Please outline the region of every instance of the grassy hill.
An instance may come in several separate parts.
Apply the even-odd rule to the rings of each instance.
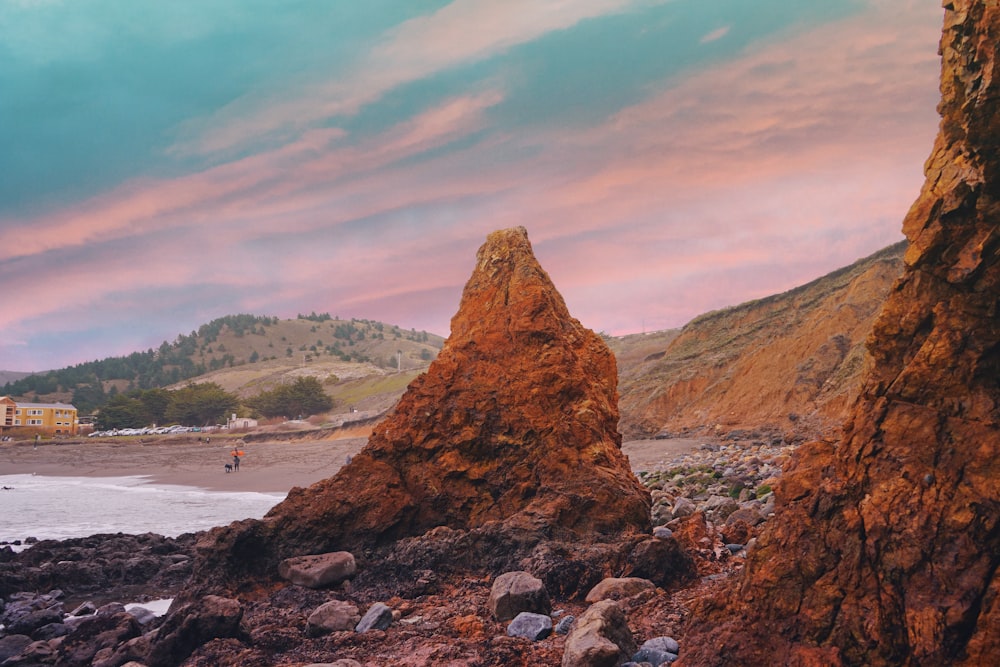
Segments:
[[[864,342],[888,292],[901,270],[905,243],[899,243],[791,291],[699,316],[679,330],[624,337],[610,342],[619,362],[621,430],[628,437],[644,437],[664,432],[677,434],[691,432],[773,429],[784,433],[798,432],[810,437],[829,432],[840,425],[844,410],[856,396],[866,356]]]
[[[386,398],[372,399],[373,394],[396,391],[430,363],[444,342],[440,336],[376,321],[354,319],[344,320],[313,314],[285,320],[267,316],[237,315],[220,318],[156,348],[122,357],[114,357],[19,379],[4,386],[0,393],[11,395],[20,400],[73,402],[84,415],[99,407],[110,395],[132,389],[175,388],[191,382],[215,382],[244,399],[305,374],[319,378],[339,406],[345,402],[385,404]]]

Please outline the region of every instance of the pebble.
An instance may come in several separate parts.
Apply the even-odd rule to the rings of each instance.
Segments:
[[[566,635],[570,630],[575,618],[573,615],[568,615],[560,619],[560,620],[556,626],[554,632],[559,635]]]

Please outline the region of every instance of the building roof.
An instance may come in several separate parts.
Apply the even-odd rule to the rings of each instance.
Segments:
[[[72,404],[55,403],[25,403],[17,402],[16,405],[19,408],[41,408],[62,409],[77,410]]]

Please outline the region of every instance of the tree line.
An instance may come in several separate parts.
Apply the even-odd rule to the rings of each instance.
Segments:
[[[217,318],[188,335],[180,334],[173,343],[164,342],[157,348],[121,356],[86,362],[65,368],[32,375],[4,385],[0,395],[23,396],[31,394],[42,395],[64,392],[73,392],[71,401],[81,414],[87,414],[103,406],[118,393],[113,390],[105,392],[104,383],[114,380],[126,380],[132,389],[147,390],[166,386],[199,376],[215,369],[193,360],[199,348],[199,337],[207,343],[214,342],[223,328],[227,327],[240,336],[248,332],[263,334],[263,328],[279,323],[277,317],[239,314]],[[210,365],[220,368],[222,363],[214,359]]]
[[[321,383],[315,377],[302,377],[287,385],[282,385],[242,401],[236,394],[226,391],[216,383],[191,384],[186,387],[173,391],[157,388],[144,390],[138,389],[118,394],[110,398],[101,410],[95,422],[97,430],[139,428],[153,424],[161,425],[175,423],[193,426],[200,426],[224,423],[231,414],[243,412],[251,416],[299,418],[325,412],[333,407],[333,401],[324,391]]]

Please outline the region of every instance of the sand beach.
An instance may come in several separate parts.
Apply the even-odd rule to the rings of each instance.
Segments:
[[[198,487],[210,491],[257,492],[286,492],[296,486],[305,487],[333,475],[367,443],[367,434],[353,431],[331,439],[302,439],[287,441],[252,441],[238,446],[244,451],[239,472],[226,473],[224,466],[232,461],[233,439],[213,438],[208,443],[192,438],[177,439],[159,438],[88,441],[43,441],[36,449],[30,440],[0,443],[0,475],[29,474],[53,476],[100,477],[145,476],[152,483]],[[624,443],[623,450],[629,457],[633,470],[653,470],[673,458],[693,450],[702,440],[674,440],[643,440]]]

